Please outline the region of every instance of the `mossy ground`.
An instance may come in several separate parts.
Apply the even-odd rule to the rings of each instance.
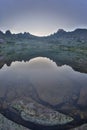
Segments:
[[[62,64],[66,64],[71,66],[76,70],[87,73],[87,43],[77,42],[75,41],[64,43],[61,41],[61,43],[57,41],[52,41],[41,39],[26,39],[20,38],[22,39],[7,38],[9,39],[5,39],[5,43],[1,44],[0,45],[0,66],[3,67],[1,66],[5,63],[10,64],[10,62],[15,61],[26,60],[30,60],[30,59],[38,56],[42,56],[47,57],[53,59],[56,63],[60,65]]]

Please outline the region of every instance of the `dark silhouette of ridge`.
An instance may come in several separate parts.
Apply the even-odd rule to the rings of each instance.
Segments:
[[[78,28],[78,29],[73,30],[75,31],[66,31],[62,29],[58,29],[58,31],[50,35],[46,36],[41,36],[43,37],[47,37],[50,36],[48,37],[56,35],[60,36],[65,35],[77,35],[75,34],[82,35],[87,35],[87,29],[83,29]],[[0,33],[0,37],[2,35],[6,36],[10,36],[11,35],[16,36],[14,35],[21,37],[26,37],[24,38],[31,36],[36,37],[40,37],[38,36],[32,35],[31,33],[27,32],[14,34],[13,32],[12,34],[10,30],[7,30],[4,34],[1,30]]]

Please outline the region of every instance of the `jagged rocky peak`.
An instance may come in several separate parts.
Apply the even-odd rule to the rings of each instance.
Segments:
[[[28,32],[24,32],[23,34],[25,37],[29,37],[31,34]]]
[[[30,33],[28,32],[24,32],[25,35],[30,35]]]
[[[4,33],[8,36],[12,35],[11,34],[11,31],[9,30],[8,30]]]
[[[58,29],[57,33],[65,33],[67,32],[63,29]]]

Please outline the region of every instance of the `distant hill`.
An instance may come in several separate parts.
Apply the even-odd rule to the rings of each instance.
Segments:
[[[62,38],[60,37],[65,38],[71,38],[78,39],[76,38],[87,40],[87,29],[77,29],[73,31],[67,32],[62,29],[59,29],[57,32],[49,36],[51,38]]]
[[[15,34],[12,34],[10,30],[7,30],[4,34],[1,30],[0,33],[0,38],[6,38],[4,37],[10,38],[8,37],[12,38],[10,37],[15,38],[26,38],[24,39],[33,38],[37,38],[37,36],[35,36],[27,32]]]
[[[50,37],[51,38],[51,37],[56,37],[59,38],[59,37],[73,37],[74,39],[75,37],[87,38],[87,29],[77,29],[73,31],[68,31],[68,32],[62,29],[59,29],[57,32],[48,36],[45,36],[45,37],[44,36],[42,38],[44,37],[45,38],[45,37]],[[29,33],[30,32],[18,33],[18,34],[12,34],[10,30],[7,30],[4,34],[2,31],[0,31],[0,36],[17,36],[17,37],[30,38],[30,37],[34,37],[34,38],[36,37],[36,38],[40,36],[35,36]],[[40,38],[41,38],[41,37]]]
[[[45,41],[49,43],[53,43],[67,45],[71,45],[75,44],[73,45],[83,44],[87,44],[87,29],[77,29],[73,31],[70,31],[68,32],[62,29],[59,29],[57,32],[48,36],[38,37],[40,36],[35,36],[31,34],[28,32],[20,33],[16,34],[12,34],[10,30],[7,30],[4,34],[1,30],[0,33],[0,43],[4,43],[1,41],[5,41],[12,40],[12,38],[14,42],[14,38],[16,40],[26,39],[24,40],[31,40],[33,39],[39,41],[39,40],[41,41]]]

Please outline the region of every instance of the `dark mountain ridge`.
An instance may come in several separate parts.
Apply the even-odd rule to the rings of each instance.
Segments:
[[[4,34],[1,30],[0,33],[0,59],[1,63],[0,66],[2,67],[5,63],[9,65],[13,61],[19,61],[23,60],[25,61],[35,57],[41,56],[44,57],[48,57],[55,61],[59,65],[66,64],[72,66],[75,70],[87,73],[87,35],[87,29],[77,29],[73,31],[70,31],[68,32],[62,29],[59,29],[57,32],[48,36],[41,37],[37,36],[35,36],[27,32],[15,34],[11,33],[10,29],[9,31],[8,29]]]
[[[77,29],[73,31],[67,32],[62,29],[59,29],[57,32],[49,36],[51,38],[61,38],[59,37],[66,38],[72,38],[77,39],[78,38],[87,40],[87,29]]]
[[[12,37],[25,38],[53,38],[58,37],[56,38],[63,37],[75,37],[73,38],[77,37],[86,38],[87,40],[87,29],[82,29],[78,28],[80,29],[76,29],[73,31],[68,31],[68,32],[62,29],[60,29],[55,33],[48,36],[43,36],[41,37],[33,35],[28,32],[14,34],[13,32],[12,34],[10,30],[7,30],[4,34],[1,30],[0,33],[0,37],[4,36],[5,37],[14,36]]]

